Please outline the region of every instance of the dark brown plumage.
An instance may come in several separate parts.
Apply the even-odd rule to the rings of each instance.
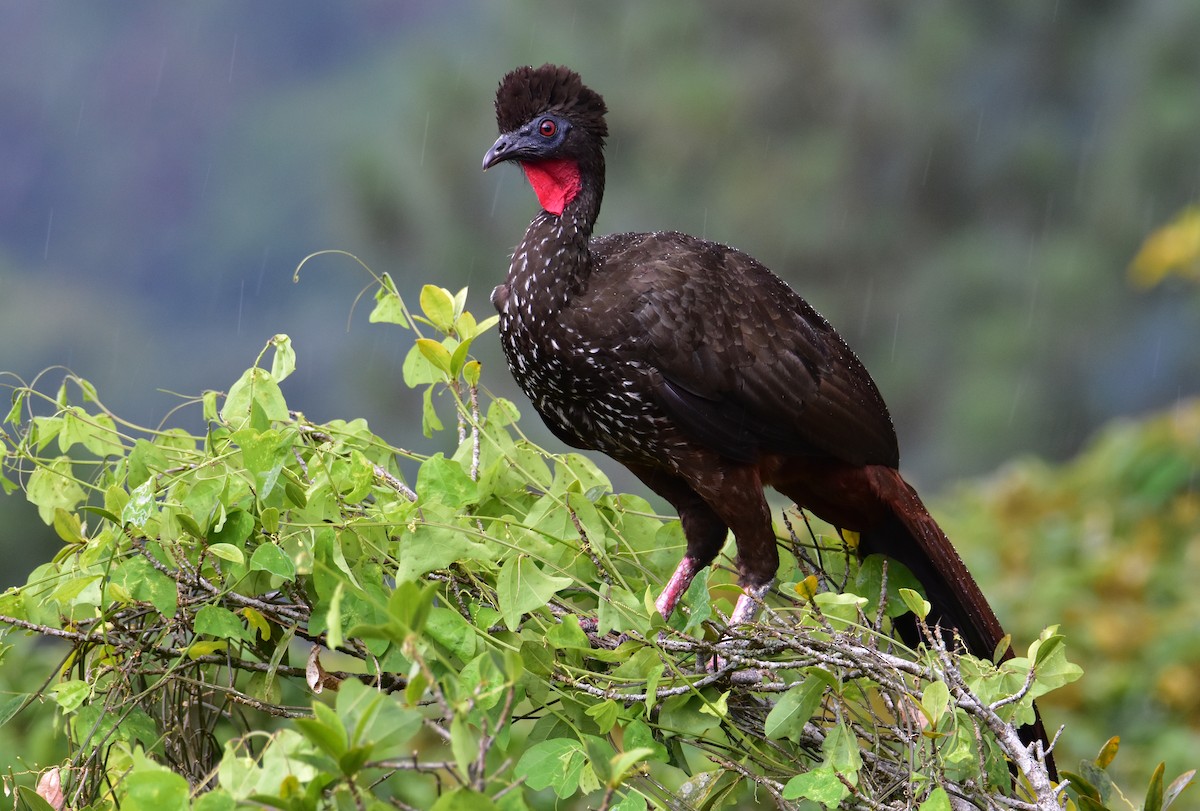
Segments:
[[[730,624],[749,620],[773,581],[780,560],[763,488],[769,485],[830,523],[860,533],[859,554],[881,552],[905,564],[921,582],[933,607],[930,620],[957,634],[971,653],[989,659],[1005,632],[953,547],[900,474],[897,441],[886,406],[867,371],[830,325],[785,283],[746,253],[679,233],[630,233],[591,238],[604,190],[605,102],[566,67],[520,68],[505,76],[495,97],[500,136],[484,158],[484,169],[507,160],[520,164],[542,205],[513,256],[507,279],[493,292],[504,352],[515,379],[553,432],[571,446],[601,451],[622,463],[677,509],[687,540],[686,555],[657,603],[664,616],[671,613],[696,572],[712,562],[732,529],[744,595],[739,600]],[[899,629],[909,643],[918,642],[911,616]]]

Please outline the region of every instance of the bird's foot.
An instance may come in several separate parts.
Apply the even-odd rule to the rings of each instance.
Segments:
[[[743,593],[737,599],[734,609],[729,618],[728,628],[732,629],[738,626],[753,622],[761,611],[764,604],[764,600],[774,581],[769,581],[761,585],[745,587]],[[726,669],[728,664],[724,658],[718,654],[708,661],[706,668],[709,672],[716,672]],[[757,681],[761,679],[761,675],[756,669],[743,672],[747,676],[752,675],[751,681]],[[739,677],[738,681],[744,680]]]

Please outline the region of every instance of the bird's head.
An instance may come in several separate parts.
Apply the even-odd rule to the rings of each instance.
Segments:
[[[484,170],[504,161],[515,161],[520,164],[545,210],[559,215],[579,192],[584,174],[603,182],[603,146],[607,131],[605,120],[606,107],[601,96],[584,85],[577,73],[565,67],[546,64],[538,68],[520,67],[507,74],[500,83],[495,102],[497,122],[501,134],[483,158]]]

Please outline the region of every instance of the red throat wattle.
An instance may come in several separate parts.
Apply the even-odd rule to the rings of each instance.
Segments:
[[[579,167],[575,161],[566,159],[552,159],[533,162],[522,162],[521,166],[543,209],[560,217],[564,209],[579,192],[581,184]]]

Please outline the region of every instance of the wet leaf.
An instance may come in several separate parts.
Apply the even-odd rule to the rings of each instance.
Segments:
[[[545,606],[558,591],[573,583],[571,578],[546,574],[527,555],[517,555],[508,559],[502,567],[497,579],[497,590],[498,608],[507,626],[513,630],[517,630],[522,615],[536,608]]]
[[[455,300],[448,290],[434,285],[423,285],[420,294],[419,301],[422,311],[435,329],[447,335],[452,330],[455,317]]]
[[[810,674],[802,683],[789,689],[779,700],[767,716],[764,727],[764,733],[770,738],[788,738],[795,741],[801,740],[803,729],[821,704],[826,686],[824,679]]]

